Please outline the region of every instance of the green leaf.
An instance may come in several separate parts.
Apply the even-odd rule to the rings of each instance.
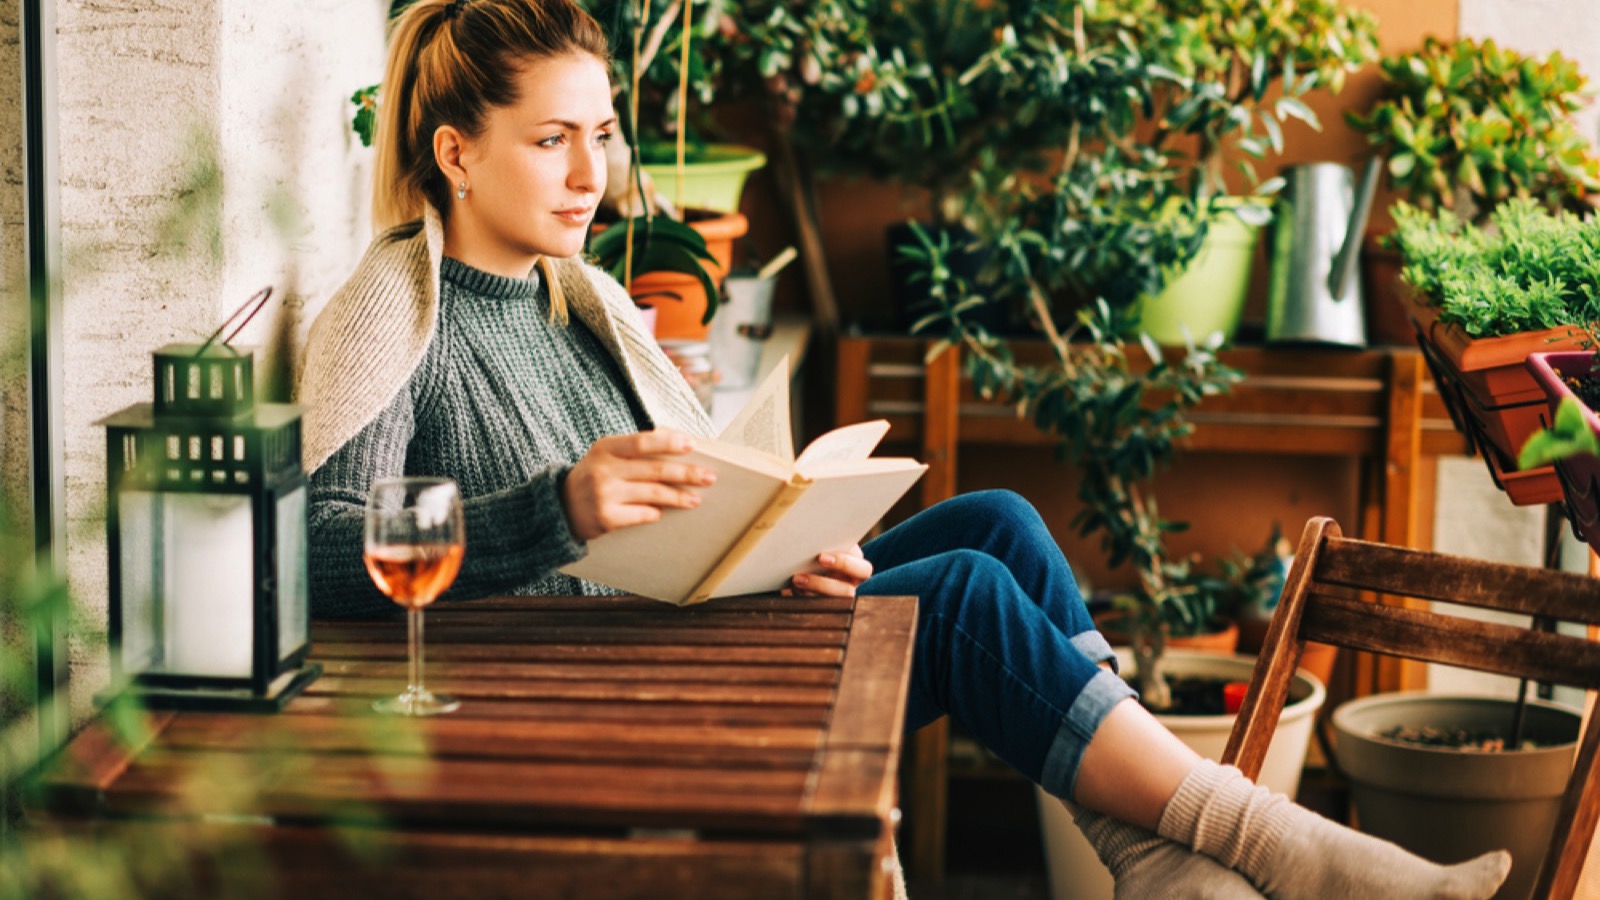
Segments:
[[[1518,456],[1518,468],[1523,471],[1584,454],[1600,456],[1600,444],[1585,415],[1586,407],[1573,396],[1563,398],[1558,408],[1554,427],[1536,431],[1524,444]]]

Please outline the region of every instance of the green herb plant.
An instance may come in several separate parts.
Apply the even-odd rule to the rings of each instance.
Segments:
[[[1405,258],[1401,277],[1429,303],[1439,309],[1439,321],[1458,325],[1473,339],[1570,326],[1579,327],[1600,319],[1600,216],[1581,219],[1567,211],[1550,211],[1531,198],[1515,198],[1496,208],[1482,225],[1463,222],[1447,209],[1428,212],[1401,201],[1393,210],[1397,228],[1388,240]]]

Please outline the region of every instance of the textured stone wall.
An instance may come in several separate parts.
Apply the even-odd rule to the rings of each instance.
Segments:
[[[27,519],[16,516],[18,499],[26,496],[28,469],[26,450],[26,382],[21,376],[19,350],[26,337],[21,294],[16,285],[22,269],[22,140],[20,95],[19,4],[0,5],[0,86],[0,151],[0,504],[5,504],[15,526],[27,528]],[[0,612],[0,654],[27,654],[28,641],[13,619]],[[22,696],[0,684],[0,734],[11,729],[24,705]],[[0,840],[8,835],[13,814],[8,793],[0,791]],[[0,752],[0,783],[9,778],[4,754]]]
[[[151,397],[150,352],[165,342],[201,340],[255,289],[271,284],[275,300],[235,344],[263,346],[257,365],[268,385],[284,391],[308,304],[325,297],[354,263],[369,236],[364,216],[369,154],[349,132],[346,97],[381,73],[383,0],[281,0],[268,4],[239,0],[58,0],[59,115],[62,231],[67,261],[64,274],[65,422],[69,577],[84,634],[104,633],[107,591],[104,532],[104,431],[93,423],[116,409]],[[81,715],[105,680],[106,650],[92,638],[72,647],[74,709]],[[193,214],[188,245],[176,245],[159,227],[180,206]]]

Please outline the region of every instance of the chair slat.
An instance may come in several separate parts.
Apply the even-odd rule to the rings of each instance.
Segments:
[[[1323,594],[1313,594],[1303,616],[1301,635],[1302,639],[1335,643],[1356,649],[1495,673],[1515,672],[1537,680],[1592,689],[1600,686],[1600,645],[1576,637],[1398,607],[1361,602]]]
[[[1581,794],[1569,790],[1565,796],[1552,837],[1551,847],[1564,848],[1554,866],[1547,860],[1535,897],[1571,897],[1575,895],[1591,841],[1587,840],[1571,841],[1571,835],[1591,836],[1600,818],[1600,796],[1595,787],[1600,771],[1597,767],[1597,757],[1600,753],[1600,719],[1591,713],[1575,763],[1572,777],[1576,783],[1588,786]]]
[[[1600,581],[1579,574],[1503,564],[1342,538],[1327,538],[1315,576],[1317,582],[1371,591],[1600,625]]]

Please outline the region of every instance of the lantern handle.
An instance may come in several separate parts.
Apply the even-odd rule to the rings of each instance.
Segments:
[[[227,317],[216,331],[212,333],[196,352],[194,358],[200,357],[217,339],[233,320],[243,313],[249,311],[222,343],[232,349],[231,342],[255,316],[262,309],[272,293],[272,286],[268,285],[254,294],[242,305]]]

